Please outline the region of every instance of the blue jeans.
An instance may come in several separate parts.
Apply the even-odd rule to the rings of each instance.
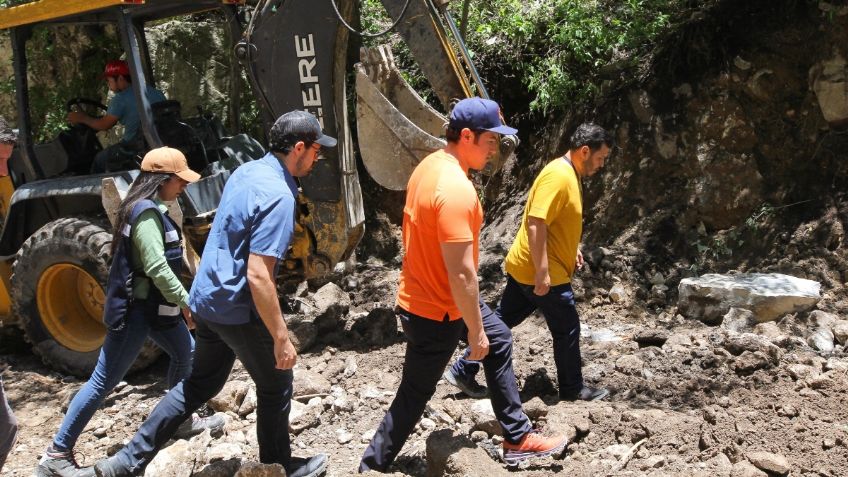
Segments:
[[[18,428],[17,420],[11,410],[6,399],[2,383],[2,378],[0,378],[0,472],[5,462],[7,455],[11,451],[16,439]]]
[[[580,323],[574,300],[573,291],[570,283],[553,286],[545,296],[538,296],[533,293],[534,286],[519,283],[512,277],[508,275],[507,284],[496,312],[510,329],[520,324],[538,308],[542,313],[553,338],[555,366],[556,364],[560,396],[565,396],[579,391],[583,386],[579,341],[580,335]],[[456,361],[452,368],[455,375],[472,379],[479,370],[480,364],[466,359],[470,350],[466,350],[462,358]]]
[[[168,386],[171,387],[189,375],[192,367],[192,356],[194,341],[185,323],[181,319],[172,327],[159,330],[151,328],[144,310],[140,307],[131,306],[127,314],[124,327],[119,330],[108,330],[95,368],[92,375],[71,402],[58,432],[53,441],[53,449],[67,451],[73,449],[79,436],[94,414],[102,405],[105,398],[124,377],[137,357],[145,341],[149,337],[171,357],[167,377]]]
[[[399,308],[398,313],[407,341],[407,345],[400,386],[394,400],[364,454],[359,467],[360,472],[371,470],[386,472],[424,412],[426,404],[434,394],[436,386],[452,356],[461,337],[467,336],[467,329],[462,320],[448,321],[438,321],[417,316]],[[505,440],[516,443],[533,428],[522,407],[512,366],[512,335],[509,329],[489,307],[481,302],[480,306],[484,329],[490,344],[489,354],[482,361],[487,382],[491,390],[491,399],[493,410],[503,430]]]
[[[124,470],[139,475],[160,449],[173,435],[181,423],[204,403],[219,393],[226,383],[237,356],[256,385],[257,401],[257,435],[259,447],[259,459],[261,463],[278,463],[288,470],[291,461],[290,440],[288,428],[293,378],[293,370],[280,370],[275,367],[274,345],[272,337],[259,317],[253,315],[247,324],[225,325],[209,321],[195,314],[197,342],[192,372],[188,378],[176,385],[156,406],[129,443],[113,457]]]

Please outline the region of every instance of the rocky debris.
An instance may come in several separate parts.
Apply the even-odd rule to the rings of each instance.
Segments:
[[[287,317],[287,324],[289,331],[289,336],[292,343],[298,353],[302,353],[309,349],[317,342],[318,332],[311,318],[307,318],[302,316],[296,316],[291,318]]]
[[[436,430],[426,439],[427,477],[456,477],[475,476],[498,477],[511,477],[510,473],[504,469],[502,465],[493,461],[485,451],[477,446],[472,440],[465,436],[456,434],[449,430]]]
[[[639,375],[642,371],[645,365],[645,363],[636,355],[629,354],[621,357],[615,362],[615,369],[623,374],[632,375]]]
[[[755,452],[748,452],[746,455],[747,459],[756,467],[767,472],[779,475],[784,475],[788,473],[791,468],[788,461],[783,455],[762,451],[757,451]]]
[[[832,125],[839,126],[848,123],[848,62],[837,50],[832,57],[822,61],[813,66],[809,73],[810,82],[817,99],[822,114],[825,120]]]
[[[483,431],[490,435],[502,435],[502,429],[494,414],[491,402],[489,399],[474,400],[470,406],[470,416],[473,423],[473,429]]]
[[[725,330],[738,333],[750,332],[757,323],[753,312],[749,310],[733,307],[723,316],[720,327]]]
[[[757,322],[771,321],[789,313],[810,310],[820,299],[820,284],[817,282],[781,274],[767,274],[756,273],[731,275],[707,274],[697,278],[684,278],[679,285],[678,311],[688,318],[700,320],[708,324],[718,324],[724,315],[733,307],[751,310]]]
[[[178,440],[158,453],[145,470],[145,477],[190,477],[194,470],[199,469],[209,461],[206,454],[212,438],[208,430],[188,440]],[[173,465],[178,462],[189,465]]]
[[[319,289],[311,298],[314,308],[311,314],[315,317],[314,322],[318,333],[326,332],[330,332],[338,329],[338,324],[348,312],[350,307],[351,302],[349,294],[340,287],[331,281]]]
[[[257,407],[257,398],[255,385],[251,384],[250,383],[247,393],[246,393],[238,410],[238,414],[241,418],[247,416],[255,411]]]
[[[544,418],[548,413],[548,407],[539,397],[535,397],[528,401],[523,404],[523,408],[526,415],[534,422]]]
[[[349,318],[347,326],[354,336],[369,345],[376,346],[381,346],[396,341],[398,334],[398,321],[393,309],[381,306],[373,309],[367,313],[359,314],[358,316]]]
[[[832,324],[832,331],[836,340],[839,344],[844,346],[848,344],[848,320],[838,320]]]
[[[244,381],[234,380],[226,383],[221,391],[209,401],[210,407],[216,411],[221,412],[232,412],[238,414],[241,405],[249,389],[249,384]]]
[[[320,417],[324,410],[324,407],[320,399],[316,401],[311,401],[307,405],[295,400],[291,400],[291,408],[289,418],[289,429],[292,434],[298,434],[309,428],[316,427],[320,422]]]
[[[628,297],[628,293],[626,287],[621,283],[617,283],[610,289],[608,295],[611,301],[618,304],[624,304]]]
[[[266,464],[250,463],[245,465],[235,473],[234,477],[286,477],[285,469],[279,464]]]
[[[634,337],[633,339],[638,343],[639,347],[646,347],[651,346],[662,347],[667,342],[669,335],[668,331],[657,329],[640,330]]]
[[[304,396],[312,396],[326,394],[330,393],[331,384],[323,375],[311,370],[301,369],[297,368],[294,372],[293,391],[295,399]]]

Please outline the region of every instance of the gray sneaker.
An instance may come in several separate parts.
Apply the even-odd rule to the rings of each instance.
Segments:
[[[89,468],[80,468],[75,459],[72,451],[68,451],[62,452],[53,450],[52,447],[47,450],[39,461],[38,465],[35,472],[36,477],[95,477],[93,469]]]
[[[106,459],[101,460],[96,463],[93,468],[95,477],[132,477],[133,473],[117,460],[116,456],[113,456]]]
[[[292,457],[287,473],[288,477],[317,477],[323,475],[326,471],[328,456],[322,453],[309,458]]]
[[[448,367],[442,377],[450,384],[456,387],[469,397],[476,399],[482,399],[488,397],[488,391],[487,387],[479,384],[473,377],[469,379],[458,375],[454,374],[452,367]]]
[[[225,420],[222,413],[217,413],[207,417],[202,418],[194,414],[179,426],[173,437],[175,439],[188,439],[203,432],[208,428],[213,436],[219,436],[222,432],[225,424]]]

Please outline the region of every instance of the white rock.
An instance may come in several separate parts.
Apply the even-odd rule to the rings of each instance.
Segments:
[[[831,329],[838,343],[844,346],[848,343],[848,320],[838,320],[831,325]]]
[[[436,428],[436,424],[432,419],[426,418],[422,418],[419,422],[420,427],[426,431],[431,431],[435,429]]]
[[[360,442],[364,444],[366,444],[370,443],[376,432],[376,429],[371,429],[373,430],[365,431],[360,437]]]
[[[627,291],[623,284],[619,283],[610,288],[609,295],[611,301],[615,303],[620,303],[624,302],[627,298]]]
[[[241,457],[243,453],[241,446],[237,444],[224,442],[222,443],[216,444],[206,450],[206,455],[208,462],[213,462],[221,460],[226,460],[234,458]]]
[[[237,414],[242,403],[249,389],[249,384],[243,381],[235,380],[226,383],[219,394],[208,401],[211,408],[218,412],[232,412]]]
[[[474,425],[474,429],[484,431],[491,435],[495,434],[502,435],[502,429],[494,414],[490,399],[481,399],[474,401],[471,405],[471,418]]]
[[[733,307],[724,316],[721,323],[721,328],[732,332],[740,333],[752,331],[753,326],[757,323],[752,312],[749,310]]]
[[[244,417],[250,414],[256,410],[257,404],[257,398],[255,386],[251,384],[239,408],[238,413],[239,417]]]
[[[823,368],[827,371],[848,371],[848,360],[833,358],[829,358]]]
[[[346,360],[343,375],[345,378],[349,378],[355,375],[358,369],[358,365],[354,356],[349,356]]]
[[[833,333],[830,328],[822,327],[813,329],[807,339],[808,344],[813,348],[823,353],[829,353],[833,351],[835,338]]]
[[[746,456],[753,465],[762,470],[780,475],[788,474],[790,467],[788,460],[783,455],[760,451],[747,453]]]
[[[731,275],[707,274],[697,278],[688,278],[681,280],[678,289],[679,294],[678,309],[686,317],[703,321],[707,323],[716,323],[733,307],[748,309],[754,313],[754,318],[759,322],[772,321],[788,313],[810,310],[820,299],[820,284],[817,282],[781,274],[743,274]]]
[[[342,428],[336,430],[338,444],[347,444],[353,440],[353,434],[346,429]]]
[[[827,122],[833,124],[840,124],[848,120],[848,62],[839,52],[835,52],[834,56],[813,66],[809,73],[812,88],[816,95],[822,114]]]

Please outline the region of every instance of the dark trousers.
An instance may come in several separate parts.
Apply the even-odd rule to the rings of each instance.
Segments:
[[[131,472],[139,474],[185,420],[204,403],[219,393],[227,381],[237,356],[256,385],[257,401],[257,430],[260,463],[278,463],[289,469],[291,457],[289,433],[288,429],[293,377],[292,371],[275,369],[273,338],[260,319],[254,316],[249,323],[241,325],[223,325],[196,318],[196,344],[192,374],[173,388],[157,405],[130,442],[116,454],[116,458]]]
[[[580,323],[574,300],[571,284],[564,284],[551,287],[549,293],[543,296],[533,294],[534,285],[521,284],[508,275],[507,284],[496,312],[510,329],[520,324],[537,309],[541,310],[553,338],[554,357],[559,385],[559,392],[561,396],[578,392],[583,386],[579,340],[580,336]],[[462,358],[455,362],[452,369],[456,375],[472,378],[479,370],[479,363],[466,360],[470,350],[466,350]]]
[[[2,383],[2,378],[0,378],[0,471],[2,469],[8,454],[14,445],[18,431],[18,423],[6,399]]]
[[[397,394],[362,458],[359,471],[375,470],[385,472],[394,460],[423,413],[427,403],[434,394],[436,386],[452,356],[461,337],[467,336],[467,329],[462,320],[448,321],[437,321],[421,317],[399,309],[398,313],[407,341],[407,346],[401,381]],[[489,354],[482,362],[490,392],[493,410],[504,431],[504,439],[516,444],[532,428],[529,420],[523,411],[512,366],[512,335],[510,330],[488,306],[480,302],[483,325],[490,344]]]

